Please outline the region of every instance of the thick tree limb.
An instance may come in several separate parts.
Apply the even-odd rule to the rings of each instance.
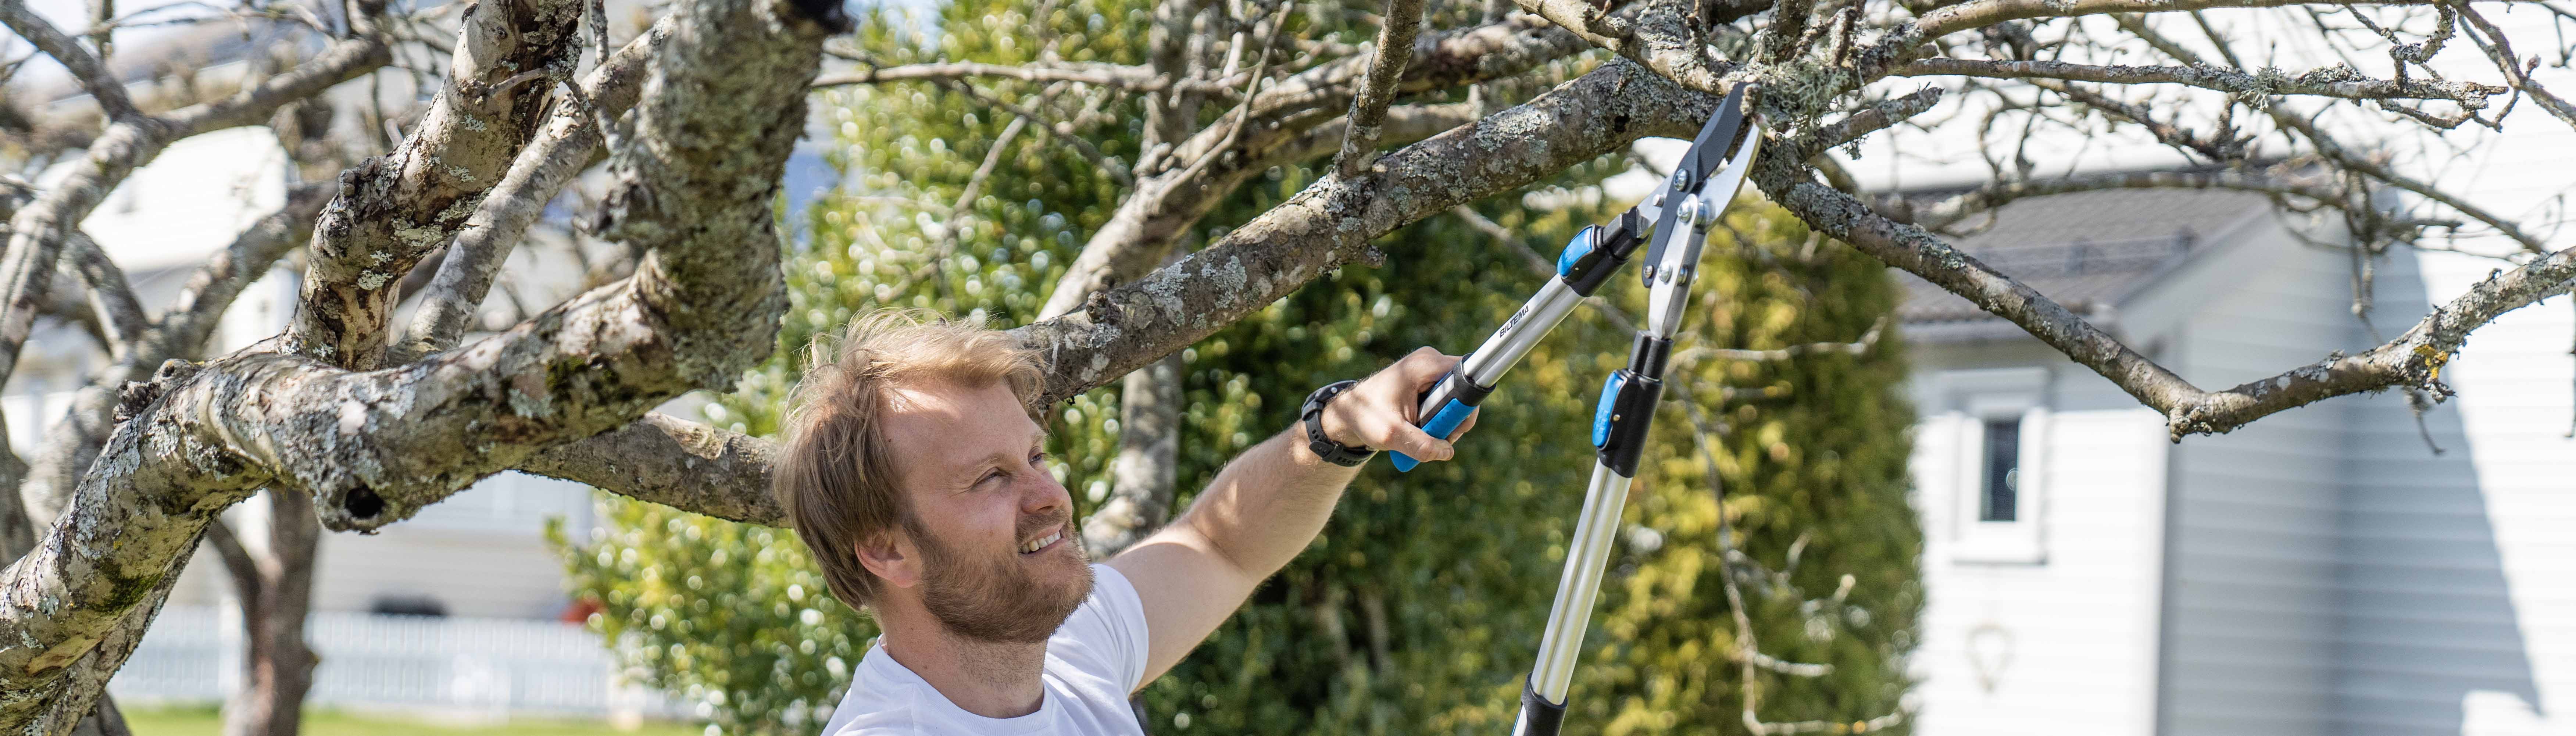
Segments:
[[[2346,66],[2317,69],[2294,76],[2271,67],[2252,72],[2213,66],[2101,66],[2042,60],[2007,61],[1948,58],[1931,58],[1914,61],[1894,71],[1892,76],[1964,76],[2004,79],[2040,78],[2119,84],[2179,84],[2245,95],[2309,95],[2355,99],[2441,99],[2455,101],[2470,109],[2482,109],[2488,105],[2488,97],[2506,93],[2508,88],[2463,81],[2387,80],[2364,78]]]
[[[1714,110],[1711,96],[1678,88],[1636,65],[1613,62],[1522,105],[1389,154],[1379,175],[1349,182],[1326,180],[1228,234],[1217,243],[1134,284],[1104,292],[1075,314],[1014,329],[1024,342],[1047,351],[1051,374],[1043,400],[1057,401],[1129,372],[1207,335],[1328,270],[1368,255],[1367,240],[1455,205],[1512,189],[1648,135],[1687,135]]]
[[[591,162],[592,155],[604,140],[596,120],[617,118],[634,105],[640,92],[645,61],[669,35],[676,21],[667,16],[598,65],[580,82],[596,114],[567,105],[555,110],[533,141],[520,151],[498,183],[485,195],[468,221],[477,224],[457,234],[405,333],[395,361],[456,347],[507,257],[557,192]]]
[[[778,446],[774,442],[658,413],[649,413],[631,424],[582,441],[555,446],[532,455],[517,466],[520,471],[588,484],[634,498],[730,520],[785,527],[790,521],[768,489],[770,468]]]
[[[681,390],[723,382],[770,351],[785,295],[770,204],[804,115],[804,95],[828,27],[840,24],[836,9],[751,0],[705,0],[681,7],[680,27],[655,64],[636,116],[638,133],[612,162],[622,184],[610,195],[607,234],[646,246],[648,257],[629,280],[582,296],[502,335],[401,369],[351,374],[289,354],[245,353],[157,377],[158,395],[118,431],[82,485],[74,506],[33,553],[0,575],[0,715],[0,729],[46,732],[47,713],[66,705],[85,708],[98,689],[66,680],[83,657],[124,655],[100,644],[156,589],[165,586],[212,516],[259,484],[280,483],[315,492],[325,522],[336,528],[371,528],[394,521],[546,446],[620,427]]]
[[[462,229],[488,191],[507,173],[516,155],[543,122],[548,86],[526,84],[525,74],[571,67],[579,58],[578,22],[585,4],[580,0],[479,3],[467,12],[445,84],[420,122],[394,153],[367,160],[341,174],[341,193],[324,211],[316,227],[294,317],[284,338],[287,349],[361,371],[381,365],[399,278]]]
[[[1168,355],[1362,254],[1367,240],[1460,204],[1526,185],[1589,158],[1619,150],[1640,137],[1689,135],[1715,108],[1718,97],[1682,89],[1632,64],[1615,61],[1522,105],[1389,154],[1382,162],[1384,173],[1355,182],[1321,182],[1211,246],[1138,282],[1102,293],[1081,313],[1023,326],[1013,332],[1051,356],[1047,403],[1076,395]],[[658,416],[605,435],[540,453],[518,467],[685,510],[786,527],[770,499],[768,461],[775,444],[704,425]]]
[[[1346,179],[1359,176],[1373,163],[1387,107],[1394,99],[1394,89],[1410,59],[1414,40],[1419,33],[1424,0],[1388,0],[1387,10],[1376,38],[1370,60],[1347,114],[1348,130],[1335,162],[1336,175]]]
[[[307,238],[315,216],[337,187],[327,182],[300,186],[290,191],[285,206],[256,222],[225,249],[212,255],[189,279],[155,325],[144,332],[124,358],[95,373],[73,396],[70,409],[50,424],[20,494],[30,502],[33,518],[49,521],[61,514],[78,483],[114,429],[114,413],[127,382],[145,380],[165,361],[195,355],[205,348],[224,314],[243,290],[269,272],[271,265]]]
[[[160,585],[145,592],[143,602],[132,607],[100,640],[96,647],[68,668],[63,677],[64,687],[77,693],[92,693],[92,698],[68,697],[57,699],[31,723],[30,734],[40,728],[57,736],[87,736],[94,731],[101,736],[130,736],[130,730],[120,735],[110,729],[122,726],[123,719],[105,692],[106,683],[143,640],[146,630],[156,618],[178,578],[178,568],[174,569]]]

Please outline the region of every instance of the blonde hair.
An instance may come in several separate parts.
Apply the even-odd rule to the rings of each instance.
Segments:
[[[863,567],[854,549],[858,544],[904,523],[911,513],[882,426],[889,388],[943,381],[978,387],[1005,382],[1033,417],[1043,423],[1036,403],[1045,378],[1037,353],[1007,333],[987,328],[980,315],[951,321],[925,309],[882,310],[853,320],[836,346],[819,336],[809,349],[809,365],[792,399],[784,444],[775,461],[773,489],[822,572],[833,595],[855,609],[868,605],[876,596],[878,578]]]

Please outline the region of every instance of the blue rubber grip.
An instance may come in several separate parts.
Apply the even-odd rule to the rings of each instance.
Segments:
[[[1596,412],[1592,426],[1592,444],[1597,448],[1605,446],[1612,428],[1614,412],[1619,394],[1626,380],[1626,374],[1622,372],[1613,372],[1605,381],[1596,408]]]
[[[1578,232],[1570,241],[1568,245],[1561,253],[1556,265],[1559,276],[1571,278],[1576,263],[1596,249],[1599,230],[1598,226],[1589,226]]]
[[[1446,404],[1421,428],[1428,434],[1436,438],[1446,439],[1474,411],[1474,407],[1469,406],[1457,400],[1453,399]],[[1399,451],[1392,452],[1392,463],[1399,472],[1408,472],[1419,464],[1419,461]]]

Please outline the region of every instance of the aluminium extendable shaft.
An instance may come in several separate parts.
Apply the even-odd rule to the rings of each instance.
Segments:
[[[1590,296],[1623,266],[1644,240],[1640,237],[1650,224],[1632,210],[1607,227],[1591,225],[1575,234],[1557,260],[1557,272],[1540,290],[1481,344],[1421,397],[1419,412],[1425,433],[1445,440],[1492,391],[1500,378],[1561,322],[1575,304]],[[1397,470],[1410,472],[1419,461],[1399,451],[1391,459]]]

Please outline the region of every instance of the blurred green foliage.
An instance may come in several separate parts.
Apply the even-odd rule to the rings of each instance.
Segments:
[[[1743,554],[1737,569],[1762,651],[1786,660],[1834,665],[1824,678],[1756,672],[1765,720],[1850,722],[1889,713],[1908,686],[1903,669],[1922,596],[1914,564],[1921,537],[1905,499],[1909,425],[1899,345],[1889,336],[1857,355],[1837,350],[1763,362],[1690,358],[1691,346],[1756,349],[1856,340],[1893,309],[1884,269],[1843,245],[1815,240],[1778,210],[1748,198],[1711,241],[1675,373],[1598,608],[1568,718],[1603,733],[1743,732],[1736,628],[1721,585],[1717,523],[1723,513]],[[1454,460],[1399,475],[1378,462],[1353,484],[1322,536],[1189,658],[1141,694],[1155,733],[1363,734],[1492,733],[1510,727],[1592,466],[1588,426],[1601,377],[1625,363],[1631,334],[1595,309],[1580,309],[1509,376]],[[1094,163],[1032,129],[1009,140],[971,202],[956,206],[1011,117],[985,101],[920,82],[845,89],[818,97],[818,108],[840,125],[828,154],[844,183],[803,214],[788,276],[793,297],[777,356],[706,408],[707,421],[757,435],[775,435],[806,342],[868,309],[898,305],[986,315],[1000,328],[1030,320],[1087,235],[1107,219],[1122,192]],[[1627,203],[1601,201],[1599,182],[1630,167],[1615,155],[1577,167],[1521,196],[1476,205],[1520,239],[1504,243],[1444,214],[1385,237],[1387,266],[1342,268],[1186,351],[1180,506],[1237,452],[1291,425],[1297,403],[1314,385],[1369,373],[1422,344],[1463,354],[1537,290],[1558,247]],[[793,532],[727,522],[602,493],[598,529],[552,532],[570,567],[574,594],[604,604],[593,624],[611,637],[629,675],[688,699],[718,732],[810,733],[820,728],[875,631],[870,620],[830,599]],[[864,21],[855,45],[886,65],[940,59],[1018,64],[1050,45],[1067,60],[1139,63],[1151,5],[1137,0],[952,0],[928,23],[882,15]],[[1104,497],[1116,444],[1117,382],[1062,406],[1049,450],[1085,514]],[[1195,248],[1303,189],[1328,162],[1275,169],[1231,197],[1183,245]],[[1106,155],[1133,160],[1143,115],[1131,102],[1112,98],[1100,108],[1114,122],[1087,136]],[[1506,105],[1598,62],[1587,56],[1488,90]],[[1357,44],[1374,28],[1299,15],[1291,32]],[[1626,276],[1604,291],[1612,309],[1643,317],[1643,289]],[[1004,84],[997,95],[1038,94]]]

